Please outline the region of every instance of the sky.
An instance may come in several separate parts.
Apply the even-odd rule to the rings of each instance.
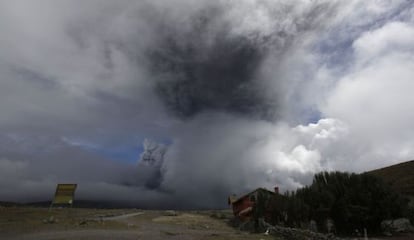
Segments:
[[[352,0],[348,1],[316,0],[123,0],[119,1],[101,0],[71,1],[66,0],[0,0],[0,190],[0,200],[24,202],[51,200],[57,183],[78,183],[76,199],[122,202],[145,208],[226,208],[226,197],[233,193],[242,194],[258,187],[273,189],[276,185],[283,191],[296,189],[311,183],[313,174],[322,171],[337,171],[362,172],[414,159],[414,2],[407,0]]]

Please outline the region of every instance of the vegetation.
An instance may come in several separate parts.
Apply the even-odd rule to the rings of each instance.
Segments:
[[[323,172],[315,175],[311,185],[300,189],[294,192],[288,192],[281,196],[276,197],[273,201],[273,213],[275,222],[282,222],[289,226],[298,227],[312,220],[316,221],[318,230],[327,231],[327,220],[330,219],[334,222],[335,227],[334,231],[340,234],[347,234],[352,233],[356,230],[362,232],[364,227],[370,232],[380,232],[380,224],[382,220],[406,216],[408,212],[408,200],[393,189],[379,178],[368,174],[359,174],[339,172]]]

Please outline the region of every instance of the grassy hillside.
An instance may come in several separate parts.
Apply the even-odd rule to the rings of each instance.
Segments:
[[[414,160],[402,163],[379,169],[367,172],[369,174],[382,178],[386,182],[390,184],[393,188],[399,192],[412,198],[414,197]]]

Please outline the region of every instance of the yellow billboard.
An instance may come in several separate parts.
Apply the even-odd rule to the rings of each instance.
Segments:
[[[72,205],[73,204],[75,189],[76,191],[77,184],[57,184],[55,195],[53,200],[52,204],[68,204]]]

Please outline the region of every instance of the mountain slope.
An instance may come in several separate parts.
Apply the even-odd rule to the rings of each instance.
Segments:
[[[367,174],[371,174],[378,177],[383,179],[384,181],[388,183],[397,191],[401,193],[409,196],[414,197],[414,160],[402,163],[367,172]]]

